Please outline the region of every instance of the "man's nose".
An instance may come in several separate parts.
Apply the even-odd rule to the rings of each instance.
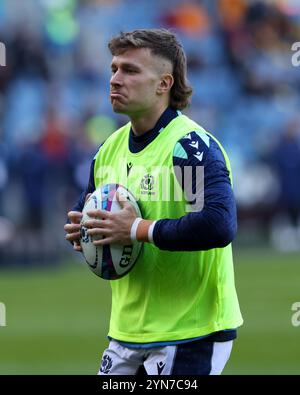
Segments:
[[[111,87],[112,86],[121,86],[122,84],[122,80],[119,72],[117,70],[112,76],[110,80]]]

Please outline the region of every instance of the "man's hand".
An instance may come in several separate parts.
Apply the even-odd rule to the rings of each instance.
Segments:
[[[131,204],[117,193],[117,199],[122,209],[118,212],[114,213],[103,210],[91,210],[86,213],[91,219],[84,221],[83,225],[88,229],[88,234],[92,236],[104,236],[104,238],[99,240],[94,240],[93,244],[97,246],[107,244],[116,243],[124,245],[127,245],[132,243],[130,236],[131,227],[136,217],[136,212]]]
[[[71,211],[68,213],[68,217],[70,221],[71,222],[64,225],[64,230],[67,232],[66,236],[66,240],[67,240],[73,243],[73,246],[74,250],[78,251],[82,251],[80,243],[80,232],[81,224],[80,224],[82,217],[82,213],[80,212],[75,211]]]
[[[81,252],[82,252],[82,249],[80,243],[80,233],[81,227],[82,213],[77,211],[71,211],[68,213],[68,217],[70,221],[71,222],[64,225],[64,229],[67,233],[65,237],[66,237],[66,240],[70,241],[73,245],[74,250]],[[91,195],[91,193],[88,193],[85,198],[85,204]]]

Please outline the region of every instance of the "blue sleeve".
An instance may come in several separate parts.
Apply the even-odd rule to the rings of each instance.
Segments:
[[[154,244],[162,250],[179,251],[208,250],[214,248],[221,248],[231,243],[235,236],[237,231],[237,223],[236,204],[225,160],[223,155],[217,143],[205,133],[191,132],[177,143],[174,149],[173,160],[174,168],[178,166],[181,170],[181,175],[185,174],[184,168],[188,166],[192,169],[192,174],[190,182],[182,176],[178,180],[182,186],[187,200],[191,194],[203,194],[202,205],[201,209],[193,211],[178,219],[159,219],[155,225],[153,236]],[[196,175],[196,171],[198,166],[203,166],[204,174],[204,179],[198,180]],[[198,196],[200,202],[202,196]]]
[[[94,174],[94,170],[95,162],[96,158],[99,153],[100,150],[103,143],[100,146],[98,151],[94,157],[90,167],[89,179],[88,184],[86,188],[81,194],[78,199],[75,205],[73,206],[72,211],[79,211],[81,212],[84,206],[85,202],[86,195],[95,191],[96,187],[95,188]]]
[[[85,202],[86,195],[95,191],[94,175],[94,171],[95,159],[93,159],[93,160],[90,167],[90,171],[88,184],[86,188],[80,195],[75,205],[73,206],[72,211],[79,211],[81,212],[84,206]]]

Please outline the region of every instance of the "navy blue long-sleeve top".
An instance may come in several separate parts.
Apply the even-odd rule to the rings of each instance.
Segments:
[[[223,247],[229,244],[234,239],[237,229],[237,220],[235,200],[224,156],[218,144],[207,134],[202,136],[192,130],[186,136],[178,141],[173,153],[173,165],[180,168],[181,172],[175,172],[182,187],[189,190],[184,191],[188,201],[190,194],[199,191],[204,191],[204,200],[201,209],[191,212],[178,219],[166,219],[150,218],[157,221],[154,227],[153,236],[154,243],[159,249],[173,251],[181,251],[204,250]],[[153,129],[140,136],[135,136],[131,129],[129,139],[129,150],[134,153],[140,152],[158,136],[160,130],[165,127],[173,119],[178,116],[178,112],[169,107],[162,115]],[[86,189],[81,195],[73,210],[82,211],[86,194],[91,193],[95,190],[94,173],[94,160],[91,165],[88,185]],[[199,165],[204,167],[204,181],[202,187],[198,185],[199,181],[195,171]],[[190,166],[192,170],[190,182],[183,179],[185,166]]]

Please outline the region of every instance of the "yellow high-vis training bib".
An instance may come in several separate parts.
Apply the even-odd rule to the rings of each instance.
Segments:
[[[231,245],[205,251],[176,252],[162,251],[153,244],[145,242],[142,251],[135,265],[129,274],[118,280],[111,281],[112,295],[112,303],[109,336],[117,340],[141,343],[178,340],[202,336],[221,330],[236,328],[243,323],[241,315],[235,287]],[[193,130],[204,140],[208,138],[203,128],[184,115],[179,115],[170,122],[151,143],[138,153],[130,153],[128,146],[130,127],[129,123],[111,135],[102,146],[96,157],[94,175],[96,188],[108,183],[120,184],[128,188],[138,200],[143,218],[154,220],[166,218],[177,219],[191,211],[175,175],[173,164],[173,150],[178,141]],[[218,143],[224,155],[228,169],[231,175],[229,160],[222,146]]]

